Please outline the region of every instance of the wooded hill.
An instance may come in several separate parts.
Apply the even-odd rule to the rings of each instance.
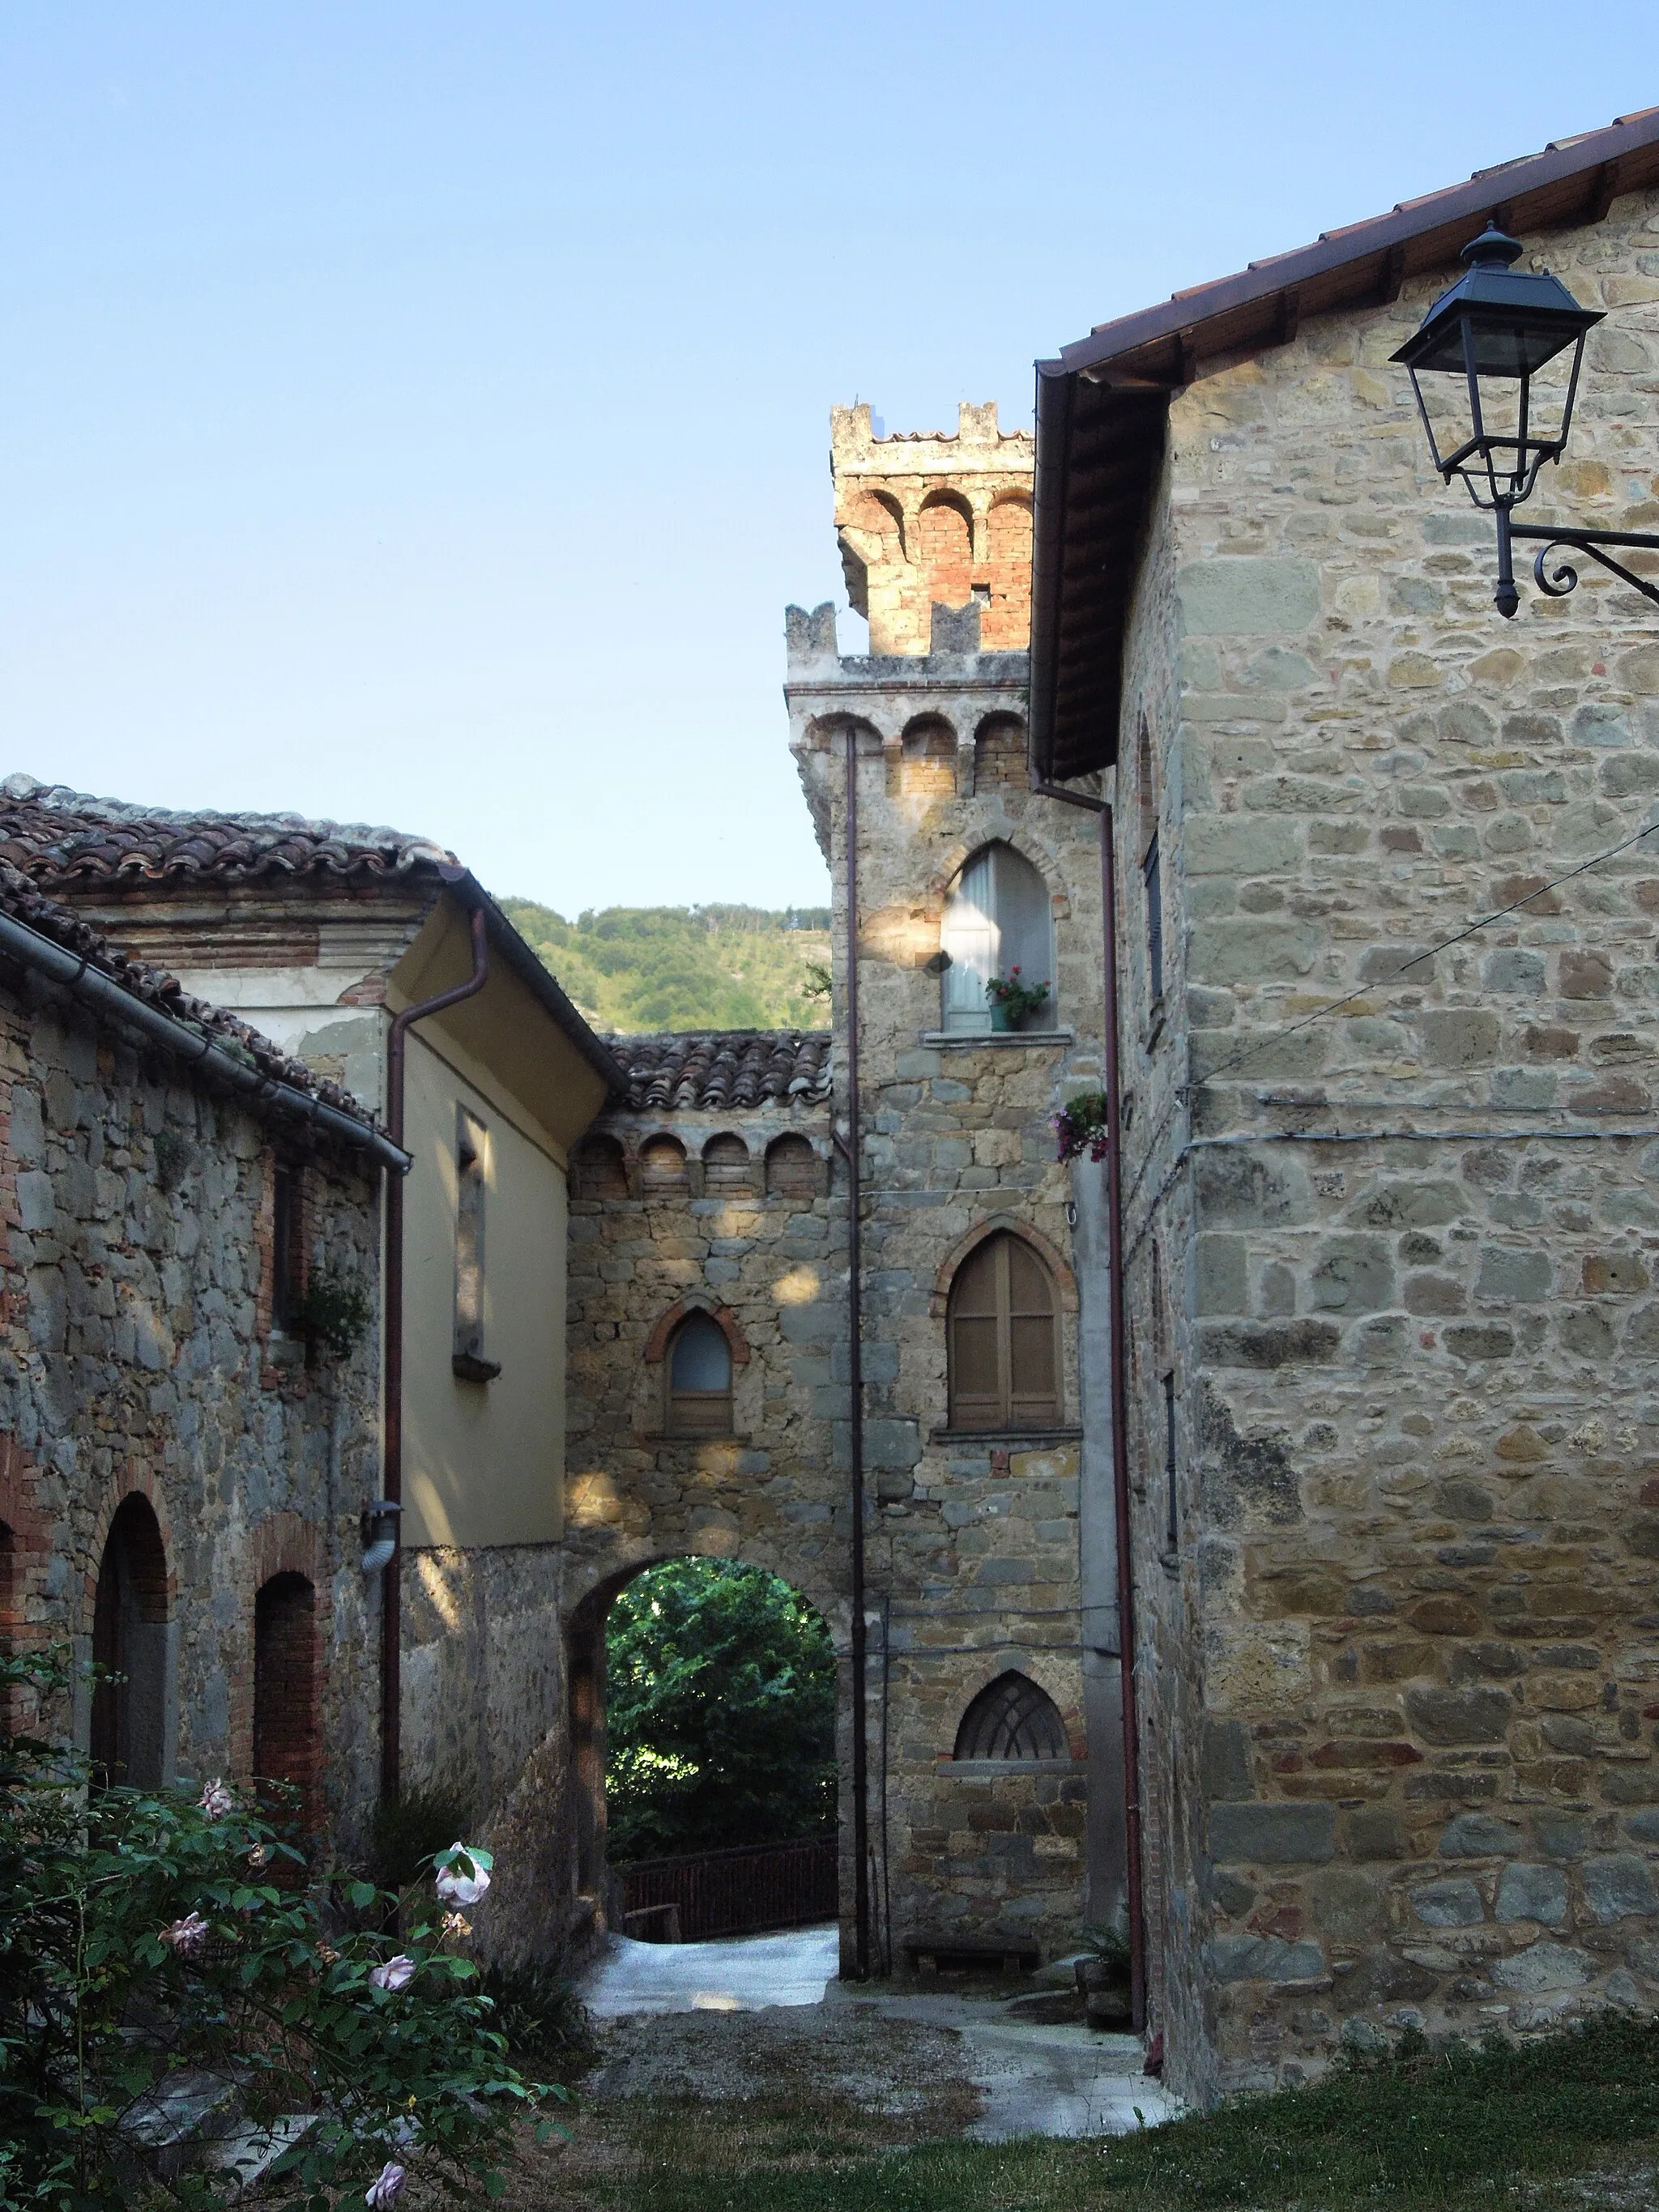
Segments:
[[[734,905],[590,910],[568,922],[553,909],[526,899],[503,898],[501,907],[591,1024],[602,1032],[829,1027],[830,911],[823,907],[773,911]]]

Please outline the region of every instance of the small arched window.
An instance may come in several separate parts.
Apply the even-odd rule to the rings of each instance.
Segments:
[[[258,1783],[289,1784],[300,1791],[298,1815],[302,1829],[310,1830],[317,1821],[321,1775],[321,1717],[319,1707],[314,1588],[306,1576],[292,1571],[277,1574],[262,1586],[256,1595],[253,1686],[253,1771]]]
[[[641,1194],[647,1197],[682,1195],[689,1189],[684,1149],[677,1139],[666,1134],[652,1138],[641,1148],[640,1154]]]
[[[724,1332],[708,1314],[694,1310],[680,1322],[670,1341],[666,1362],[667,1388],[666,1426],[671,1432],[689,1435],[727,1434],[732,1429],[732,1362],[731,1348]]]
[[[628,1188],[625,1160],[622,1146],[616,1138],[601,1134],[586,1139],[576,1151],[574,1160],[573,1195],[582,1200],[596,1200],[627,1197]]]
[[[1057,1706],[1038,1684],[1012,1668],[987,1686],[969,1705],[958,1730],[953,1757],[959,1760],[1065,1760],[1071,1756],[1063,1721]]]
[[[166,1783],[167,1716],[172,1692],[167,1565],[161,1532],[154,1509],[140,1492],[125,1497],[112,1522],[95,1583],[92,1656],[101,1671],[92,1696],[90,1752],[100,1780],[154,1790]]]
[[[1031,1247],[1009,1231],[998,1231],[975,1248],[958,1270],[950,1292],[947,1315],[950,1427],[963,1431],[996,1431],[1053,1427],[1060,1420],[1058,1304],[1049,1271]]]
[[[704,1147],[703,1157],[706,1190],[710,1195],[723,1193],[750,1194],[751,1190],[750,1150],[741,1137],[732,1133],[720,1133],[711,1138]]]
[[[810,1198],[817,1195],[821,1184],[819,1161],[809,1140],[799,1135],[787,1133],[776,1138],[767,1151],[765,1165],[767,1193],[770,1195],[789,1198]]]
[[[1050,1029],[1056,1021],[1050,900],[1047,887],[1038,872],[1012,846],[1000,842],[985,847],[967,863],[948,898],[941,930],[941,948],[950,957],[943,976],[943,1025],[947,1031],[989,1031],[993,1022],[985,986],[994,976],[1007,977],[1018,967],[1023,983],[1048,985],[1050,995],[1034,1018],[1033,1026]]]

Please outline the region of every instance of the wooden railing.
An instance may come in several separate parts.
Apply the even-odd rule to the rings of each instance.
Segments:
[[[615,1869],[621,1887],[624,1931],[653,1940],[672,1940],[673,1907],[678,1909],[678,1940],[690,1941],[786,1929],[836,1919],[838,1915],[837,1842],[834,1836],[639,1863]]]

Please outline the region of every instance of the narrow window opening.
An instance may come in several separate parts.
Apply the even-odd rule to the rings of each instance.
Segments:
[[[483,1125],[464,1107],[458,1109],[455,1287],[452,1368],[458,1379],[485,1383],[501,1373],[501,1363],[485,1358],[484,1224],[488,1135]]]
[[[1155,832],[1145,853],[1142,868],[1146,899],[1149,1001],[1155,1007],[1162,999],[1164,991],[1161,878],[1158,838]]]
[[[318,1822],[322,1763],[318,1693],[314,1588],[307,1578],[293,1571],[273,1577],[258,1592],[255,1603],[253,1749],[253,1775],[267,1808],[283,1819],[289,1814],[289,1801],[269,1784],[284,1785],[298,1791],[298,1803],[293,1809],[302,1832],[310,1832]]]
[[[1172,1559],[1179,1549],[1179,1516],[1177,1486],[1177,1465],[1176,1378],[1173,1371],[1164,1374],[1162,1384],[1164,1419],[1164,1475],[1166,1502],[1166,1552]]]
[[[272,1183],[272,1225],[271,1322],[274,1331],[285,1335],[295,1334],[303,1290],[302,1211],[300,1169],[278,1163],[274,1168]]]

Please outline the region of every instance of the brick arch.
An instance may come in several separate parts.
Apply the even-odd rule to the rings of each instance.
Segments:
[[[651,1332],[642,1356],[648,1361],[659,1362],[665,1358],[671,1336],[682,1321],[693,1312],[704,1313],[720,1327],[728,1344],[734,1367],[748,1364],[751,1353],[732,1310],[702,1294],[692,1291],[678,1301],[661,1316]]]
[[[974,740],[975,769],[973,787],[977,796],[997,790],[1027,790],[1026,723],[1019,714],[1007,710],[998,710],[982,716],[975,730]]]
[[[968,1256],[990,1237],[1004,1231],[1025,1242],[1041,1258],[1054,1281],[1062,1312],[1074,1316],[1078,1310],[1078,1292],[1074,1273],[1057,1247],[1030,1224],[1009,1213],[989,1215],[957,1241],[936,1272],[929,1310],[935,1319],[944,1318],[954,1279]]]
[[[907,795],[931,797],[951,796],[957,790],[958,738],[955,728],[945,715],[931,712],[913,716],[904,727],[900,738],[900,789]]]
[[[165,1583],[166,1619],[174,1618],[178,1595],[175,1540],[165,1490],[152,1468],[145,1466],[111,1477],[93,1523],[82,1573],[82,1603],[79,1629],[88,1635],[93,1626],[100,1568],[115,1517],[129,1496],[137,1495],[145,1499],[155,1516],[167,1566]]]
[[[807,743],[815,750],[825,751],[838,748],[849,732],[855,738],[860,760],[881,757],[887,739],[882,729],[871,718],[841,713],[834,713],[815,718],[808,723],[805,733]],[[896,741],[898,734],[896,726],[891,734]]]
[[[1022,1652],[1012,1663],[991,1664],[966,1680],[965,1694],[960,1694],[950,1744],[935,1755],[943,1759],[953,1759],[957,1737],[963,1720],[974,1703],[1009,1673],[1022,1674],[1044,1692],[1056,1708],[1064,1729],[1070,1757],[1079,1764],[1087,1759],[1087,1747],[1082,1711],[1072,1684],[1061,1679],[1061,1669],[1038,1656]],[[996,1656],[1007,1661],[1006,1650]]]
[[[0,1437],[0,1647],[15,1650],[38,1639],[28,1633],[30,1599],[45,1595],[46,1573],[51,1553],[51,1522],[37,1504],[37,1470],[10,1434]]]
[[[244,1778],[252,1775],[254,1759],[254,1659],[258,1594],[281,1577],[297,1577],[312,1585],[316,1664],[319,1686],[331,1640],[332,1579],[329,1547],[325,1528],[286,1509],[266,1516],[250,1533],[237,1579],[240,1634],[246,1638],[246,1666],[239,1668],[231,1686],[228,1757],[231,1772]],[[320,1786],[320,1759],[316,1775]]]

